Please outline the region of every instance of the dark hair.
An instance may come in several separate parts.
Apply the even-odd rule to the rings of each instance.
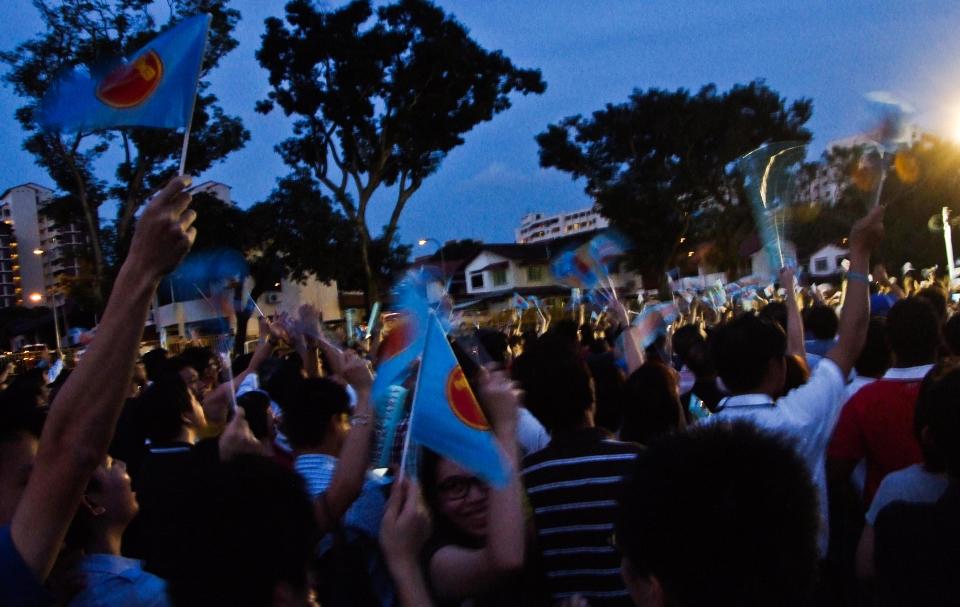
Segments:
[[[664,591],[666,605],[806,605],[817,571],[817,542],[818,514],[816,494],[806,467],[789,441],[744,422],[700,425],[655,441],[637,460],[634,473],[621,502],[616,528],[616,541],[629,563],[631,572],[640,577],[655,577]]]
[[[960,367],[955,360],[936,366],[924,379],[917,400],[914,417],[914,433],[923,448],[924,461],[928,469],[935,472],[946,470],[953,476],[960,476],[960,406],[957,399],[960,392]],[[925,427],[928,431],[931,445],[921,437]]]
[[[0,394],[0,443],[20,441],[25,435],[39,438],[46,417],[47,409],[37,407],[34,400],[19,394],[14,394],[3,390]]]
[[[891,353],[886,334],[886,317],[874,316],[869,320],[865,344],[855,364],[856,371],[860,376],[879,378],[888,370],[891,364]]]
[[[171,559],[168,590],[172,603],[177,606],[244,605],[268,606],[278,583],[285,582],[295,589],[307,590],[307,571],[318,537],[312,506],[298,475],[261,456],[245,455],[209,468],[201,474],[190,499],[193,515],[184,518],[176,558]]]
[[[182,356],[176,356],[167,360],[162,374],[174,373],[179,374],[182,370],[190,368],[191,369],[195,369],[192,362]]]
[[[192,346],[183,350],[180,357],[193,367],[202,378],[206,370],[210,363],[211,359],[216,359],[216,355],[210,347]]]
[[[269,439],[270,431],[270,417],[269,413],[270,403],[270,399],[268,395],[261,391],[251,391],[245,393],[237,398],[237,406],[243,409],[246,421],[255,437],[259,440]]]
[[[311,378],[299,381],[295,393],[283,407],[282,421],[281,426],[291,445],[296,449],[302,449],[315,447],[322,443],[326,434],[329,422],[335,415],[349,413],[349,397],[343,386],[327,378]]]
[[[622,425],[624,402],[624,388],[625,382],[623,373],[617,365],[612,352],[606,351],[601,353],[588,355],[586,361],[590,374],[594,381],[594,394],[596,406],[595,424],[612,432],[616,432]]]
[[[939,325],[935,312],[927,300],[917,297],[898,300],[888,312],[886,328],[890,346],[896,358],[896,364],[901,367],[915,366],[932,362],[935,358],[940,341]]]
[[[34,367],[16,376],[4,392],[14,398],[20,400],[32,402],[34,406],[38,406],[37,400],[42,396],[43,387],[47,386],[46,369],[42,369],[38,367]]]
[[[954,313],[947,321],[944,327],[943,334],[944,340],[950,351],[953,356],[960,356],[960,313]]]
[[[946,319],[947,313],[947,298],[943,289],[935,285],[931,285],[921,289],[916,293],[915,298],[921,299],[929,303],[938,320],[938,324],[943,324]]]
[[[756,389],[765,378],[770,361],[784,358],[786,350],[786,335],[780,326],[770,321],[760,319],[749,313],[744,313],[718,328],[711,336],[711,350],[720,377],[727,388],[733,393],[744,393]]]
[[[139,398],[139,407],[147,437],[154,443],[161,443],[174,441],[184,425],[182,416],[191,412],[192,408],[192,401],[188,388],[181,378],[175,373],[166,373],[147,388]]]
[[[156,348],[143,355],[142,358],[148,380],[152,382],[157,380],[165,370],[168,361],[167,358],[168,354],[166,350],[162,348]]]
[[[698,344],[706,342],[700,326],[689,324],[680,327],[675,331],[672,337],[672,345],[673,351],[679,358],[682,363],[686,364],[691,348]]]
[[[717,372],[708,344],[704,341],[693,345],[689,350],[685,358],[685,362],[689,369],[693,372],[697,379],[709,379],[715,377]]]
[[[245,353],[232,360],[231,367],[231,371],[234,376],[236,376],[244,372],[248,367],[253,355],[252,353]]]
[[[824,304],[818,303],[805,310],[803,316],[804,330],[818,340],[827,340],[834,339],[838,333],[839,321],[837,315],[833,308]]]
[[[762,319],[771,321],[779,325],[786,331],[788,322],[787,307],[784,302],[776,301],[772,301],[766,305],[759,311],[758,316]]]
[[[678,382],[672,370],[659,362],[647,362],[632,373],[626,380],[623,416],[623,423],[620,434],[622,440],[648,444],[652,439],[685,427],[685,417],[678,393]]]
[[[584,362],[574,353],[564,348],[565,337],[559,338],[559,343],[548,333],[539,340],[534,348],[525,352],[521,357],[524,361],[514,367],[515,377],[525,392],[525,405],[549,431],[572,429],[583,421],[585,412],[592,408],[594,401],[590,375]]]
[[[507,338],[502,332],[486,328],[482,328],[476,332],[476,337],[479,343],[486,351],[491,360],[502,365],[507,363],[507,358],[506,358],[508,342]]]

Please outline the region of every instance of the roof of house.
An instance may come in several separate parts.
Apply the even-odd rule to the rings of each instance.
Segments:
[[[51,189],[33,182],[26,182],[28,183],[19,184],[6,189],[0,195],[0,199],[4,198],[13,190],[20,187],[30,187],[36,190],[40,190],[52,193],[53,191]]]
[[[521,263],[548,263],[559,252],[579,245],[589,240],[602,230],[595,230],[549,240],[523,244],[513,243],[504,243],[484,244],[479,253],[467,261],[467,266],[482,253],[487,252]]]

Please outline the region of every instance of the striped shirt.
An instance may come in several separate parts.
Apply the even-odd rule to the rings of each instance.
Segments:
[[[545,577],[546,586],[555,602],[579,593],[594,607],[609,605],[632,605],[620,574],[620,556],[611,543],[619,498],[633,463],[641,449],[639,445],[611,440],[601,429],[591,428],[564,435],[557,435],[547,448],[524,459],[522,472],[537,531],[537,542]]]

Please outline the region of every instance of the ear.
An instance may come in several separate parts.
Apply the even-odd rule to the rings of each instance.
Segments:
[[[89,513],[93,516],[99,516],[103,515],[107,511],[104,507],[96,504],[91,500],[89,495],[84,494],[81,499],[82,507],[86,508]]]
[[[657,577],[652,575],[641,575],[636,572],[627,558],[623,557],[621,564],[621,571],[622,577],[633,601],[638,607],[664,607],[666,602],[662,587]]]

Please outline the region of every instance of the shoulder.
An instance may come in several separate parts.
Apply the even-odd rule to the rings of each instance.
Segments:
[[[46,604],[49,598],[42,585],[22,557],[13,542],[10,526],[1,526],[0,531],[0,604]]]

